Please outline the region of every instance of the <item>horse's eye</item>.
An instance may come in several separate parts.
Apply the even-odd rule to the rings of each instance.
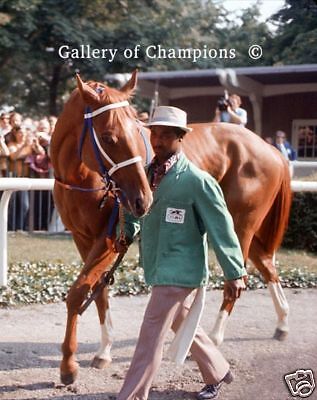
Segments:
[[[108,134],[105,134],[101,136],[102,141],[107,145],[112,145],[116,144],[117,140],[117,138],[113,136]]]

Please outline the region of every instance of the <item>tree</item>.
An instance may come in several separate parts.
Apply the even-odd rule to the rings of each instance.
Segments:
[[[276,24],[277,28],[276,34],[272,42],[272,57],[274,63],[291,64],[316,63],[317,59],[317,3],[313,0],[286,0],[284,7],[271,17],[271,21]]]
[[[270,65],[271,52],[270,54],[269,44],[271,40],[272,34],[267,25],[263,22],[259,22],[260,13],[259,8],[262,4],[256,4],[244,9],[240,17],[229,15],[224,15],[225,21],[219,32],[219,36],[221,37],[221,45],[234,48],[236,51],[236,57],[232,60],[227,60],[224,64],[224,66],[236,67],[245,66],[249,66]],[[260,45],[263,50],[263,54],[261,58],[256,60],[250,58],[248,50],[254,44]]]
[[[182,60],[150,59],[145,52],[146,46],[161,44],[165,47],[189,47],[199,46],[205,39],[207,44],[217,42],[211,31],[217,20],[217,10],[211,1],[204,1],[203,6],[200,0],[133,0],[92,0],[88,2],[81,0],[75,2],[64,0],[2,0],[0,4],[0,47],[2,58],[0,64],[0,84],[1,88],[0,101],[15,105],[17,109],[43,113],[56,114],[64,94],[68,92],[74,72],[79,71],[91,79],[100,79],[105,73],[131,71],[136,67],[146,70],[153,69],[190,68],[197,66],[190,60]],[[88,44],[93,48],[118,49],[118,54],[113,62],[103,59],[79,58],[62,59],[57,52],[60,47],[66,44],[72,50]],[[124,55],[124,49],[133,49],[139,44],[141,48],[137,58],[127,59]],[[204,36],[207,30],[210,36]]]
[[[84,0],[71,1],[67,0],[0,0],[0,103],[14,105],[16,109],[23,112],[41,114],[58,114],[65,97],[74,86],[74,73],[80,71],[84,79],[102,80],[106,74],[113,73],[130,72],[137,67],[142,71],[246,66],[251,65],[271,65],[275,63],[288,63],[315,62],[317,49],[316,18],[313,0],[287,0],[286,6],[272,18],[278,26],[276,34],[271,33],[266,24],[259,21],[259,6],[248,7],[236,20],[229,19],[228,12],[215,0],[92,0],[88,2]],[[211,50],[214,56],[203,56],[195,60],[191,57],[150,57],[146,50],[150,46],[158,47],[160,45],[166,49],[190,49]],[[70,49],[78,49],[83,45],[90,45],[91,49],[109,49],[116,50],[115,58],[91,58],[61,57],[59,53],[60,46],[66,46]],[[260,44],[263,49],[263,57],[255,61],[248,56],[248,49],[253,44]],[[218,49],[236,49],[235,57],[219,57]],[[125,49],[132,49],[131,58],[124,53]],[[139,46],[137,54],[132,53]]]

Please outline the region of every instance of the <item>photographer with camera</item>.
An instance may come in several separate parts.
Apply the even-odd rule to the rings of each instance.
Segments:
[[[228,122],[237,124],[245,126],[247,122],[247,111],[240,107],[241,103],[241,99],[239,95],[233,94],[229,96],[225,90],[225,96],[220,98],[217,103],[217,107],[215,111],[215,116],[212,122]]]

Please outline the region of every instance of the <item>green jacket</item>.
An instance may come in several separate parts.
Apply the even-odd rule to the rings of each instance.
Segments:
[[[125,226],[125,235],[132,240],[141,228],[140,257],[142,266],[144,270],[146,283],[153,286],[160,285],[169,285],[187,287],[199,287],[207,283],[208,275],[208,257],[207,234],[227,280],[236,279],[246,274],[240,245],[234,229],[232,218],[228,210],[220,187],[214,178],[194,165],[182,154],[179,160],[170,170],[160,183],[154,194],[153,204],[148,214],[138,220],[126,213]]]

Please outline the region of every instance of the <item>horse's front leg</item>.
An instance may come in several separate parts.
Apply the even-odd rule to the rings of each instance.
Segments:
[[[75,359],[75,353],[77,349],[77,320],[80,307],[87,297],[89,292],[100,279],[102,275],[113,261],[116,255],[112,249],[108,249],[103,235],[98,239],[94,244],[85,261],[85,266],[76,281],[71,288],[67,297],[67,323],[64,341],[62,346],[63,356],[61,364],[61,381],[65,384],[70,384],[74,382],[76,378],[78,370],[78,365]]]
[[[100,322],[101,336],[101,343],[99,348],[92,362],[91,366],[99,369],[106,368],[110,364],[112,360],[110,351],[113,341],[113,328],[110,311],[110,307],[108,294],[108,290],[106,287],[95,300],[98,312]]]
[[[78,371],[78,364],[75,359],[75,355],[77,348],[77,326],[78,312],[80,307],[86,298],[90,288],[90,286],[84,282],[83,276],[80,275],[69,291],[66,302],[67,308],[67,317],[66,330],[62,348],[63,358],[60,367],[60,372],[61,382],[66,385],[72,384],[76,379]]]

